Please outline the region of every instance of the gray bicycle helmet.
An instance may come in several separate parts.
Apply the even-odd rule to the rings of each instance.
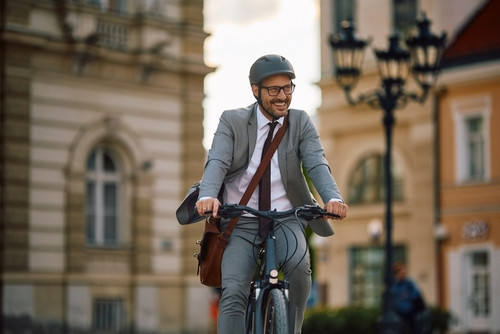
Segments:
[[[268,77],[272,75],[280,74],[284,74],[288,75],[291,79],[295,79],[295,75],[294,70],[291,64],[287,59],[282,56],[274,54],[270,54],[261,57],[254,62],[250,69],[249,79],[251,84],[259,84],[263,80]]]

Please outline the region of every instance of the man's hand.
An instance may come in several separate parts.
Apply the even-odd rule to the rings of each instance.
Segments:
[[[340,220],[344,219],[347,215],[348,210],[348,206],[344,203],[339,201],[330,200],[332,201],[327,202],[324,208],[327,212],[338,215],[339,217],[340,218],[331,217],[327,217],[330,219]]]
[[[206,197],[199,199],[196,203],[196,205],[197,211],[200,216],[212,215],[213,217],[218,218],[218,210],[221,204],[219,200],[217,198]],[[210,214],[206,214],[207,210],[213,212]]]

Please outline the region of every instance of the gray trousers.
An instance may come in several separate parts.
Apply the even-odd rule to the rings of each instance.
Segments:
[[[263,241],[258,235],[258,222],[257,218],[241,217],[232,234],[222,259],[222,293],[219,305],[218,334],[245,334],[245,316],[250,285],[256,266],[260,245]],[[278,264],[290,286],[289,296],[290,304],[290,334],[300,333],[307,301],[311,287],[311,279],[310,258],[304,231],[304,223],[296,221],[295,217],[283,220],[277,225],[275,234],[277,243],[276,251]],[[222,229],[227,225],[227,221],[222,221]]]

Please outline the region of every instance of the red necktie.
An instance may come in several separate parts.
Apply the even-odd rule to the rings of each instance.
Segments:
[[[261,179],[259,183],[259,210],[263,211],[267,211],[271,209],[271,183],[270,162],[265,170]],[[273,137],[274,130],[278,122],[267,123],[270,127],[269,132],[263,147],[261,160],[263,158],[269,147]],[[259,234],[262,238],[266,238],[268,226],[267,222],[268,220],[264,218],[259,218]]]

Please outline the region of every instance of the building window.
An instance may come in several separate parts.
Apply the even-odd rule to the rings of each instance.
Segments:
[[[117,50],[126,50],[127,48],[129,33],[129,27],[126,25],[103,19],[99,19],[97,24],[97,28],[98,44],[102,46]]]
[[[143,0],[143,6],[146,12],[149,14],[157,15],[161,13],[163,9],[162,2],[159,0]]]
[[[417,7],[416,0],[393,0],[393,24],[395,29],[403,36],[409,34],[410,30],[414,28],[416,23]]]
[[[348,200],[350,204],[360,204],[381,203],[385,198],[385,186],[384,163],[383,155],[378,154],[373,154],[364,158],[363,158],[353,171],[349,179],[348,194]],[[393,200],[403,200],[403,188],[402,173],[398,165],[393,163],[392,169],[393,195]]]
[[[86,3],[87,3],[94,6],[100,6],[102,5],[101,0],[87,0]],[[84,2],[85,4],[85,1]]]
[[[85,0],[88,4],[100,7],[102,11],[108,11],[122,14],[127,12],[127,0]]]
[[[471,311],[473,318],[488,318],[490,313],[490,290],[489,267],[489,260],[488,253],[484,251],[475,251],[470,254],[470,264],[471,268],[470,273],[470,289]]]
[[[484,182],[489,181],[490,175],[489,137],[490,109],[488,100],[476,101],[468,101],[468,103],[461,102],[453,104],[454,110],[455,132],[455,151],[456,155],[455,166],[457,183]]]
[[[119,211],[120,183],[121,177],[119,169],[115,160],[110,150],[104,147],[98,147],[92,151],[88,158],[87,163],[86,198],[86,235],[87,243],[91,245],[114,245],[118,244],[119,228]]]
[[[469,155],[468,160],[469,167],[468,168],[468,178],[471,180],[480,180],[484,179],[484,139],[483,132],[484,134],[483,126],[484,122],[482,116],[474,116],[465,119],[466,133],[466,139],[467,151]]]
[[[342,31],[342,27],[341,25],[342,21],[346,20],[356,22],[355,12],[356,10],[356,0],[334,0],[332,8],[333,11],[334,33],[338,33]]]
[[[350,303],[354,305],[367,307],[380,306],[382,293],[384,286],[384,275],[385,249],[378,246],[376,247],[355,247],[350,249]],[[406,249],[402,246],[393,246],[393,260],[405,262],[406,256]]]
[[[108,1],[103,1],[107,3],[108,10],[114,12],[118,13],[123,14],[127,12],[127,0],[106,0]]]
[[[94,299],[93,320],[93,328],[94,332],[105,333],[115,333],[119,332],[122,328],[124,323],[123,304],[120,299]]]
[[[500,278],[500,270],[498,270],[500,252],[490,245],[475,243],[468,243],[455,251],[451,250],[447,256],[449,265],[448,270],[447,292],[448,298],[447,303],[450,308],[450,312],[454,314],[460,321],[453,326],[454,328],[453,332],[474,333],[486,333],[491,332],[492,326],[496,321],[496,317],[500,312],[500,305],[496,302],[497,298],[497,289]]]

